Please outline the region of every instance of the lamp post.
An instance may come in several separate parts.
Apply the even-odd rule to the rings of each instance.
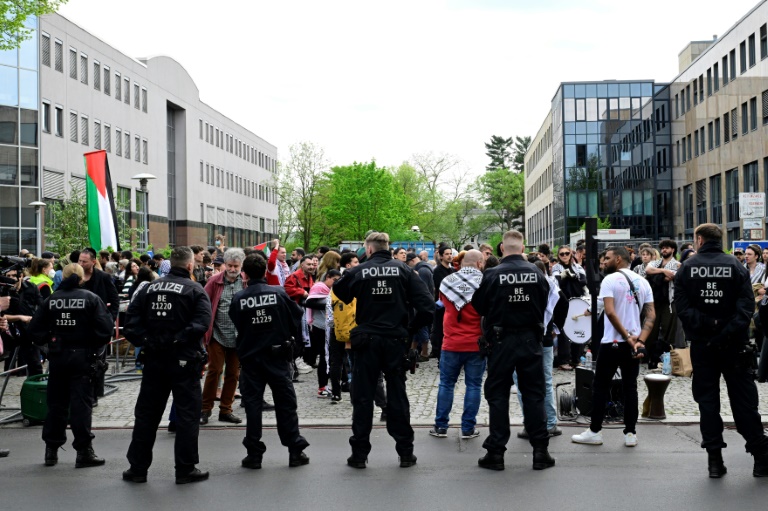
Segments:
[[[144,211],[142,212],[144,219],[144,233],[140,234],[146,239],[147,244],[149,243],[148,232],[149,234],[148,223],[148,183],[149,180],[156,179],[155,175],[148,173],[141,173],[130,178],[133,180],[138,180],[140,186],[139,190],[144,194],[145,201],[144,206]],[[144,248],[146,249],[146,244]]]
[[[39,257],[42,252],[42,227],[41,216],[40,212],[42,207],[46,206],[45,202],[39,201],[33,201],[28,205],[35,208],[37,236],[36,237],[36,255]]]

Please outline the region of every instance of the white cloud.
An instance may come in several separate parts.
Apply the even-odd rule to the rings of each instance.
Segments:
[[[703,40],[726,31],[755,5],[755,0],[676,2],[649,0],[641,3],[606,1],[435,0],[378,2],[297,0],[288,2],[233,0],[222,2],[165,0],[153,1],[72,0],[59,11],[67,18],[134,57],[163,54],[176,58],[189,72],[200,89],[201,99],[277,146],[282,156],[293,142],[308,139],[322,146],[336,165],[375,158],[382,165],[397,165],[415,152],[450,152],[462,158],[474,172],[481,172],[486,163],[483,144],[493,135],[536,135],[559,83],[567,80],[644,79],[671,80],[677,73],[677,55],[690,40]]]

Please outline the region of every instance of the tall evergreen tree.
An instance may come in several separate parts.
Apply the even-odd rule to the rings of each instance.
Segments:
[[[515,138],[513,151],[512,166],[515,172],[524,172],[524,158],[530,146],[532,140],[530,136],[522,137],[517,136]]]
[[[491,160],[490,164],[486,166],[486,171],[493,171],[501,169],[508,169],[512,159],[512,155],[510,148],[513,142],[512,138],[505,138],[498,136],[492,135],[490,143],[484,143],[486,150],[486,154]]]

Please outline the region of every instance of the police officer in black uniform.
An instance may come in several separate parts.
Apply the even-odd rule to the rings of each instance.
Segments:
[[[512,229],[503,235],[503,258],[499,265],[486,271],[480,286],[473,296],[473,307],[484,318],[483,327],[484,338],[489,346],[488,374],[484,388],[485,396],[489,405],[490,433],[483,445],[488,453],[477,461],[481,467],[496,470],[504,470],[504,454],[510,435],[509,408],[510,390],[513,383],[513,372],[517,371],[519,388],[522,393],[524,425],[533,449],[533,469],[540,470],[554,466],[555,460],[547,453],[549,440],[544,406],[545,382],[542,367],[542,340],[544,332],[544,314],[548,299],[549,283],[543,273],[523,258],[523,235]]]
[[[356,316],[357,327],[352,330],[350,339],[353,357],[351,400],[353,405],[353,434],[350,440],[352,454],[347,461],[348,465],[357,468],[365,468],[368,454],[371,450],[370,433],[372,428],[373,400],[380,371],[384,372],[387,385],[387,431],[395,439],[401,467],[411,467],[417,462],[413,451],[414,432],[410,425],[409,403],[405,386],[405,374],[408,334],[431,323],[434,312],[434,301],[421,279],[404,262],[393,260],[389,251],[389,236],[385,233],[374,232],[367,237],[365,243],[367,262],[346,270],[341,279],[333,285],[335,295],[347,305],[357,297]],[[410,309],[416,310],[412,323],[408,325]]]
[[[698,250],[696,256],[685,261],[675,276],[675,304],[687,338],[691,340],[691,359],[693,367],[692,391],[694,399],[699,405],[701,419],[702,447],[707,450],[709,477],[720,478],[727,473],[722,456],[722,449],[728,446],[723,440],[723,424],[720,414],[720,376],[724,376],[737,431],[746,439],[746,450],[754,456],[753,476],[768,477],[768,438],[764,433],[758,408],[758,393],[753,374],[754,355],[748,344],[750,322],[755,306],[749,272],[736,258],[722,252],[722,229],[714,224],[702,224],[694,231]]]
[[[296,394],[292,382],[292,339],[301,337],[301,322],[303,311],[288,295],[282,287],[267,285],[265,278],[267,262],[261,254],[255,253],[248,256],[243,263],[243,271],[248,277],[248,287],[234,296],[228,313],[237,330],[236,347],[241,366],[240,387],[247,418],[246,435],[243,444],[249,454],[241,461],[244,468],[261,469],[263,453],[267,450],[262,440],[262,411],[265,386],[269,385],[273,393],[278,432],[281,443],[289,449],[289,467],[295,467],[308,464],[310,460],[303,451],[309,444],[299,431]]]
[[[159,424],[169,396],[172,392],[176,409],[175,468],[177,485],[205,480],[210,475],[194,467],[199,462],[198,449],[199,421],[201,402],[201,372],[206,359],[201,339],[211,324],[211,302],[201,286],[189,278],[195,265],[192,250],[187,247],[176,247],[170,257],[171,268],[170,273],[142,288],[129,306],[124,335],[133,345],[142,347],[144,362],[142,383],[135,409],[135,425],[127,457],[131,467],[123,473],[123,479],[132,482],[146,482],[148,470],[152,461],[152,450]]]
[[[50,364],[47,391],[48,412],[41,437],[46,443],[45,466],[54,466],[58,461],[57,451],[66,441],[67,416],[75,439],[72,446],[77,450],[76,468],[104,465],[105,460],[97,457],[92,447],[93,436],[91,429],[93,394],[92,379],[98,374],[100,361],[97,355],[100,349],[109,342],[114,324],[112,317],[102,300],[92,292],[79,288],[83,278],[83,269],[77,264],[70,264],[64,268],[62,275],[63,279],[56,293],[47,298],[37,310],[29,325],[28,334],[37,345],[48,344]]]

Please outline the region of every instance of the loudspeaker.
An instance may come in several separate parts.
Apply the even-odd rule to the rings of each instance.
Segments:
[[[575,405],[581,415],[588,416],[592,414],[592,402],[594,370],[583,367],[577,367],[575,370],[575,391],[576,401]],[[619,373],[617,372],[610,384],[609,393],[609,398],[606,404],[606,408],[610,410],[621,410],[623,416],[623,404],[622,381]],[[617,414],[613,411],[607,415],[615,416]]]

